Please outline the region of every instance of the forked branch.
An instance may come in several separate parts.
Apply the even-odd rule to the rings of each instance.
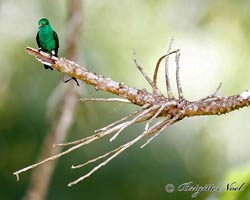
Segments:
[[[171,45],[170,43],[169,52],[158,59],[152,81],[142,68],[137,62],[134,56],[134,61],[137,67],[153,89],[153,94],[147,91],[134,88],[112,80],[101,75],[96,74],[87,70],[86,67],[81,67],[72,61],[62,58],[51,57],[47,54],[28,47],[26,51],[37,58],[41,62],[49,65],[54,69],[71,77],[76,77],[77,79],[94,86],[97,90],[101,90],[115,94],[123,98],[113,98],[109,99],[97,98],[83,98],[82,102],[92,101],[113,102],[127,103],[139,106],[139,109],[124,117],[100,129],[97,129],[93,135],[74,141],[63,144],[56,144],[53,146],[72,146],[63,152],[53,156],[15,172],[14,173],[19,181],[19,174],[67,154],[83,146],[93,142],[107,135],[113,134],[110,140],[113,142],[124,129],[137,123],[146,122],[144,131],[132,140],[114,149],[109,152],[90,160],[83,164],[72,166],[73,169],[79,168],[102,159],[107,158],[86,174],[74,181],[68,184],[69,187],[83,180],[105,165],[135,143],[147,136],[152,136],[140,147],[143,148],[148,144],[157,136],[169,126],[187,117],[203,115],[218,115],[230,112],[236,109],[242,108],[250,105],[250,93],[248,90],[240,94],[231,96],[217,96],[217,93],[221,86],[221,83],[214,93],[202,99],[193,102],[189,101],[184,98],[179,76],[179,61],[180,55],[179,50],[171,51]],[[169,80],[168,71],[168,56],[175,53],[176,55],[176,79],[178,94],[178,99],[173,97]],[[165,72],[167,91],[168,96],[166,97],[161,93],[157,86],[157,75],[160,64],[165,57],[166,59],[165,67],[167,68]],[[160,118],[157,122],[153,122],[158,118]]]

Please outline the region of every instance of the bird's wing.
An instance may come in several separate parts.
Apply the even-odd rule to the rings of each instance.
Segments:
[[[36,39],[37,44],[40,49],[41,45],[39,38],[39,32],[37,32]]]
[[[56,48],[58,51],[59,45],[59,41],[57,33],[54,31],[53,33],[56,44]]]

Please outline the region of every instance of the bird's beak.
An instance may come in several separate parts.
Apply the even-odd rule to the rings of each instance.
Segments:
[[[39,28],[43,25],[41,24],[39,24],[38,27]]]

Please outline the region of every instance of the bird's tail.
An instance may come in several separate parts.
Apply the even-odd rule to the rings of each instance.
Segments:
[[[44,68],[46,69],[50,69],[53,70],[53,68],[51,66],[47,65],[44,64]]]

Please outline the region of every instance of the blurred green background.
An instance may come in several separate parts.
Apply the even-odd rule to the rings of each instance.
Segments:
[[[83,5],[83,24],[77,62],[86,65],[89,70],[138,88],[151,89],[133,64],[132,53],[136,50],[138,61],[151,76],[157,59],[166,52],[171,35],[175,37],[174,48],[181,48],[180,73],[184,94],[188,100],[196,100],[212,93],[220,82],[224,82],[219,95],[231,95],[240,93],[249,88],[250,38],[250,0],[235,1],[183,0],[136,0],[119,1],[111,0],[100,1],[94,0],[84,0]],[[184,120],[166,130],[144,149],[140,151],[139,144],[135,145],[92,176],[74,187],[68,188],[67,183],[90,170],[91,166],[75,171],[70,169],[70,165],[84,162],[113,148],[133,138],[143,130],[143,124],[131,127],[124,131],[120,137],[110,144],[108,137],[84,147],[60,159],[54,173],[47,198],[48,200],[63,199],[144,199],[191,199],[191,192],[179,192],[167,193],[165,189],[166,184],[171,183],[177,187],[183,183],[192,181],[196,185],[212,184],[224,190],[227,184],[236,181],[238,185],[246,181],[246,185],[241,192],[202,192],[196,199],[249,199],[250,165],[249,161],[250,141],[250,110],[246,108],[223,116],[198,117]],[[37,31],[37,23],[40,18],[47,17],[59,35],[60,43],[59,55],[64,56],[66,34],[67,0],[48,1],[12,0],[0,0],[0,38],[1,42],[0,55],[0,186],[0,199],[21,199],[27,189],[31,171],[21,174],[21,179],[18,183],[12,173],[35,162],[45,135],[49,129],[51,121],[48,115],[48,104],[52,92],[61,80],[61,74],[44,70],[43,66],[24,52],[26,46],[36,47],[35,38]],[[79,102],[74,123],[66,140],[78,139],[93,134],[94,130],[103,126],[134,110],[135,106],[119,104],[90,103],[84,104]],[[102,92],[96,92],[92,87],[81,84],[83,97],[111,96]],[[163,70],[159,82],[161,90],[165,92]],[[170,68],[171,80],[174,87],[174,68]],[[170,67],[174,67],[174,61]]]

